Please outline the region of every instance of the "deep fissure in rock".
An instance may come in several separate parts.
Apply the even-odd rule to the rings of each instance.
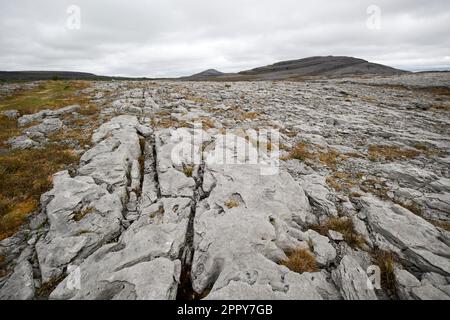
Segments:
[[[194,253],[193,243],[194,239],[194,223],[197,204],[201,200],[202,194],[203,177],[204,169],[204,164],[202,163],[199,167],[197,175],[193,177],[196,183],[193,198],[191,202],[191,209],[186,234],[185,245],[180,257],[182,264],[180,279],[177,294],[177,300],[198,300],[205,297],[204,293],[200,294],[195,291],[192,286],[192,278],[191,276],[192,264]]]

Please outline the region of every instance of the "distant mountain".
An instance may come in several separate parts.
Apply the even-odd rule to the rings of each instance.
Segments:
[[[94,74],[88,73],[79,72],[59,71],[0,71],[0,80],[12,81],[25,80],[29,81],[40,80],[50,80],[54,79],[67,80],[77,79],[86,80],[90,80],[98,78],[98,76]]]
[[[183,77],[179,79],[186,80],[194,81],[203,80],[207,80],[211,78],[223,76],[226,74],[214,69],[209,69],[202,72],[186,77]]]
[[[256,68],[248,71],[239,72],[240,75],[251,76],[265,80],[286,79],[297,77],[317,76],[340,77],[350,75],[396,75],[405,73],[407,72],[379,64],[371,63],[365,60],[351,57],[325,56],[327,57],[312,57],[303,59],[280,62],[268,66]]]
[[[63,71],[0,71],[0,80],[5,81],[27,81],[50,80],[114,80],[112,79],[121,80],[145,80],[148,78],[138,78],[116,77],[101,76],[90,73],[79,72]]]
[[[211,68],[207,70],[190,76],[178,78],[178,80],[191,81],[229,81],[252,80],[293,80],[311,77],[325,77],[336,78],[355,75],[379,75],[386,76],[403,74],[407,72],[383,65],[369,62],[365,60],[351,57],[337,56],[322,56],[279,62],[268,66],[260,67],[236,73],[224,73]],[[46,80],[58,79],[59,80],[132,80],[159,80],[154,78],[136,78],[99,76],[91,73],[60,71],[0,71],[0,80],[7,81],[23,81]]]
[[[402,74],[407,72],[379,64],[371,63],[365,60],[351,57],[329,56],[315,57],[280,62],[270,65],[240,72],[236,74],[228,74],[209,72],[214,70],[208,70],[203,73],[184,78],[184,80],[219,80],[223,81],[250,80],[293,80],[304,77],[341,77],[353,75],[381,75],[385,76]]]

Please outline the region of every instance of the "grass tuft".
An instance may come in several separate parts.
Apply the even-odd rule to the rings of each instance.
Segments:
[[[376,264],[380,268],[381,274],[381,286],[390,296],[397,297],[397,293],[395,273],[395,258],[393,253],[384,250],[376,249],[373,254],[373,258]]]
[[[290,154],[290,158],[295,159],[302,161],[304,161],[308,159],[313,159],[314,157],[314,153],[313,153],[308,150],[308,145],[306,142],[302,141],[303,142],[300,142],[291,150]]]
[[[74,221],[78,222],[80,221],[86,216],[94,211],[94,209],[90,207],[83,209],[75,212],[73,218]]]
[[[225,201],[225,203],[224,203],[227,208],[230,209],[237,207],[239,207],[240,203],[236,200],[232,199]]]
[[[183,173],[188,177],[192,177],[194,169],[194,167],[192,166],[184,166],[183,169]]]
[[[404,149],[394,146],[387,146],[371,145],[368,150],[369,160],[374,161],[391,161],[403,159],[412,159],[417,157],[421,155],[420,151],[413,149]]]
[[[342,234],[346,243],[354,248],[362,248],[366,242],[363,236],[359,234],[355,231],[353,221],[348,218],[336,218],[334,217],[329,219],[324,223],[319,225],[315,225],[311,226],[311,229],[321,234],[321,235],[328,236],[329,230],[333,230],[338,232]]]
[[[285,266],[289,269],[294,272],[300,273],[309,272],[317,272],[319,269],[315,257],[309,250],[305,249],[298,249],[288,254],[287,259],[280,263]]]

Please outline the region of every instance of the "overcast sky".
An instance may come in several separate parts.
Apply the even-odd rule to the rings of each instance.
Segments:
[[[319,55],[345,55],[363,58],[370,61],[410,70],[438,68],[450,69],[450,0],[372,0],[368,1],[340,0],[329,1],[271,0],[89,0],[0,0],[0,70],[66,70],[90,72],[106,75],[141,76],[175,76],[186,75],[213,68],[226,72],[235,72],[280,61]],[[72,4],[80,8],[80,16],[74,11],[67,10]],[[376,8],[370,5],[376,5],[380,10],[380,16]]]

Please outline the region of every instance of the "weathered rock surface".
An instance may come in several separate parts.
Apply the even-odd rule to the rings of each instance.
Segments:
[[[39,124],[35,126],[28,128],[25,132],[28,136],[39,135],[44,135],[60,130],[63,125],[62,121],[60,119],[56,118],[48,118],[50,119],[46,119]]]
[[[247,82],[227,84],[216,82],[127,81],[96,82],[78,94],[88,94],[99,108],[98,123],[87,122],[89,110],[73,106],[21,116],[13,110],[2,115],[17,120],[22,134],[8,141],[11,149],[39,148],[48,143],[69,143],[81,157],[80,162],[53,176],[53,189],[41,196],[40,210],[12,237],[0,240],[0,299],[34,299],[46,282],[58,284],[50,299],[188,299],[202,297],[209,299],[381,299],[391,298],[410,299],[450,299],[450,259],[448,222],[450,217],[449,100],[427,87],[432,83],[445,91],[450,81],[448,75],[432,73],[368,79],[329,79],[294,82]],[[369,290],[367,272],[375,262],[376,249],[393,252],[397,292],[385,288]],[[317,271],[297,273],[290,270],[282,263],[296,250],[309,250]],[[73,122],[85,130],[95,129],[91,147],[69,142]],[[268,137],[254,129],[279,129],[278,134]],[[69,138],[54,142],[53,136],[67,133]],[[9,93],[14,85],[5,84]]]
[[[368,277],[366,271],[359,265],[357,261],[347,254],[341,261],[338,268],[332,272],[332,276],[342,295],[347,300],[378,300],[374,290],[368,287]]]
[[[211,297],[239,299],[247,298],[262,299],[271,297],[301,299],[314,299],[320,297],[313,285],[297,275],[276,263],[286,258],[285,251],[307,246],[306,237],[302,232],[300,226],[314,219],[305,194],[289,175],[282,171],[278,175],[268,176],[260,175],[261,166],[249,164],[234,165],[220,164],[210,161],[212,156],[216,156],[222,144],[218,138],[216,144],[206,156],[206,164],[204,170],[205,177],[203,189],[209,196],[198,204],[194,226],[194,256],[192,270],[193,289],[199,293],[211,287]],[[320,256],[324,263],[329,257],[327,251],[322,251]],[[247,147],[250,153],[254,147],[249,143]],[[231,157],[234,150],[229,150]]]
[[[0,289],[0,300],[30,300],[34,298],[35,290],[32,266],[28,261],[23,261],[16,266],[12,275],[8,279],[4,285]]]
[[[39,143],[33,140],[26,136],[17,136],[19,137],[10,138],[12,139],[8,140],[8,143],[12,149],[21,149],[21,150],[39,146]]]
[[[363,212],[367,216],[367,220],[374,233],[379,234],[393,246],[401,257],[421,270],[433,271],[448,276],[450,273],[450,250],[448,237],[443,233],[437,230],[433,225],[409,211],[401,206],[379,200],[372,197],[367,197],[362,199],[364,206]],[[380,241],[379,245],[384,246]]]
[[[77,111],[81,107],[78,105],[71,105],[73,106],[68,106],[60,109],[54,110],[43,110],[37,113],[33,114],[24,115],[18,119],[18,122],[20,126],[24,126],[29,124],[35,121],[40,121],[47,117],[58,117],[63,115],[66,114]]]
[[[300,182],[306,193],[312,205],[317,208],[324,214],[330,216],[337,216],[337,211],[334,203],[328,199],[333,196],[332,195],[326,185],[326,177],[316,174],[306,175],[301,178]]]
[[[19,111],[15,110],[5,110],[7,111],[3,111],[1,114],[10,119],[16,119],[20,117],[20,115]]]
[[[42,202],[45,207],[51,228],[45,238],[40,240],[36,246],[39,259],[43,282],[49,281],[62,273],[67,264],[87,257],[102,245],[114,239],[120,234],[121,222],[123,218],[123,212],[127,199],[128,176],[133,162],[137,160],[141,154],[138,136],[134,127],[137,123],[137,119],[129,116],[120,116],[105,124],[94,134],[93,140],[99,144],[84,154],[77,176],[72,178],[67,171],[54,176],[54,188],[42,197]]]

